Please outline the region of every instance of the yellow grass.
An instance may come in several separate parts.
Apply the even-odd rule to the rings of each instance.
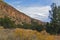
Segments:
[[[22,29],[17,28],[15,29],[0,29],[0,40],[57,40],[57,39],[54,35],[50,35],[44,31],[40,32],[35,31],[37,30],[32,31],[34,30]],[[59,40],[60,40],[60,39],[59,38]]]
[[[23,39],[28,40],[55,40],[54,36],[46,34],[44,34],[45,32],[42,33],[42,32],[33,31],[31,30],[19,29],[15,29],[15,35],[19,36]]]

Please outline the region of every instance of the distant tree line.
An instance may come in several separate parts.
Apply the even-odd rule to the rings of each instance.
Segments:
[[[36,22],[32,21],[31,24],[28,24],[24,22],[22,24],[24,25],[18,24],[17,27],[19,28],[30,29],[39,31],[39,32],[43,30],[44,26],[43,28],[43,25],[41,25]]]

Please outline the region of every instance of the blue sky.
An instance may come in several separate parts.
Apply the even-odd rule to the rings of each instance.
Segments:
[[[13,1],[9,0],[5,0],[6,2],[10,4],[16,6],[17,5],[26,6],[24,7],[29,6],[41,6],[52,5],[50,4],[54,1],[50,0],[11,0]]]
[[[47,22],[48,20],[49,22],[49,17],[48,19],[49,14],[49,10],[51,10],[50,6],[53,2],[57,4],[58,5],[60,5],[60,0],[3,0],[14,7],[18,10],[33,18]]]

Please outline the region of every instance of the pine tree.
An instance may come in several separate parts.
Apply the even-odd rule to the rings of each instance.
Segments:
[[[60,22],[60,18],[58,17],[60,17],[59,13],[60,15],[60,10],[54,2],[51,6],[51,10],[48,12],[50,12],[50,16],[49,17],[51,20],[49,26],[47,27],[47,31],[52,34],[58,34],[58,33],[60,29],[60,24],[59,26]],[[59,10],[59,11],[58,12],[58,10]]]

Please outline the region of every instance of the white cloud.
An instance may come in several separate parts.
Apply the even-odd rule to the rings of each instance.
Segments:
[[[44,21],[48,21],[49,11],[51,9],[50,6],[45,6],[41,7],[21,7],[23,8],[19,7],[17,9],[26,14],[27,15],[28,15],[33,18],[38,19]],[[19,9],[19,8],[20,8],[21,9]]]
[[[11,3],[10,4],[20,11],[26,14],[27,15],[28,15],[33,18],[38,19],[44,21],[49,21],[48,19],[49,13],[50,8],[51,10],[50,6],[43,6],[43,7],[31,5],[32,6],[28,7],[23,6],[25,7],[21,6],[21,3],[24,1],[18,1],[20,0],[16,1],[15,1]],[[36,5],[36,4],[35,3],[35,5]]]
[[[25,0],[21,1],[23,0],[18,0],[13,2],[12,3],[12,0],[10,4],[15,7],[15,8],[19,10],[27,15],[31,16],[30,17],[38,19],[44,21],[48,21],[49,11],[51,9],[50,6],[36,7],[38,6],[35,4],[33,5],[31,5],[31,7],[25,7],[21,6],[21,3]],[[52,0],[52,2],[54,2],[59,5],[60,5],[60,0]],[[35,7],[34,5],[35,5],[36,5]],[[33,7],[32,7],[32,6],[33,6]]]

